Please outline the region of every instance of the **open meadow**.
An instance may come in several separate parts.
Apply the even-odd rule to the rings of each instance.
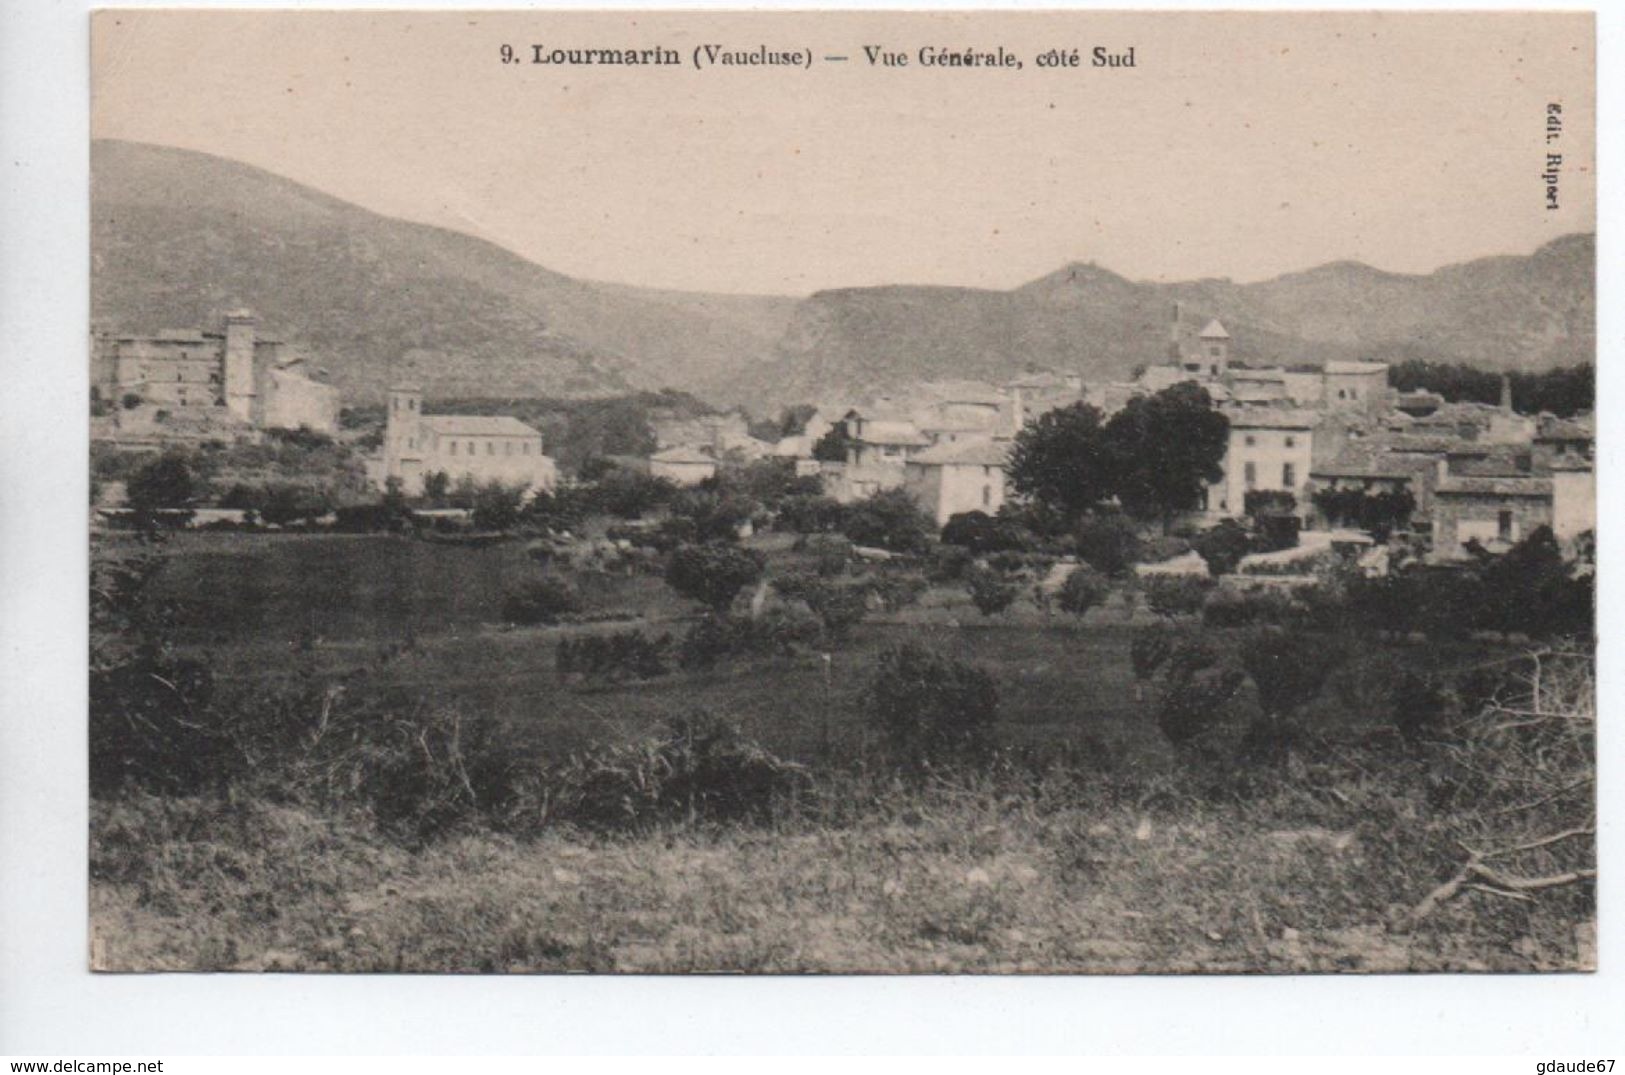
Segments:
[[[561,643],[636,630],[677,650],[706,614],[651,571],[550,562],[544,573],[570,581],[580,606],[554,624],[512,625],[503,604],[515,578],[539,572],[525,541],[440,542],[395,535],[186,533],[169,536],[142,602],[163,614],[172,659],[209,668],[212,704],[226,713],[321,713],[318,730],[299,732],[297,751],[316,757],[342,735],[392,765],[382,792],[350,754],[272,777],[288,747],[267,748],[226,786],[179,795],[127,790],[98,797],[93,813],[92,906],[98,967],[456,971],[1232,971],[1577,968],[1591,961],[1588,884],[1543,895],[1464,893],[1463,857],[1459,841],[1478,823],[1419,749],[1396,730],[1390,695],[1396,676],[1462,681],[1480,669],[1517,668],[1524,646],[1486,637],[1360,643],[1296,715],[1307,731],[1282,768],[1238,761],[1263,704],[1252,681],[1215,702],[1227,715],[1198,750],[1159,725],[1156,686],[1135,671],[1136,639],[1169,627],[1126,585],[1080,617],[1039,607],[1030,595],[983,616],[955,581],[931,582],[900,608],[876,608],[839,638],[753,649],[694,667],[670,658],[649,675],[583,676],[561,668]],[[998,710],[984,763],[892,770],[872,715],[877,668],[904,643],[987,673]],[[744,543],[761,553],[768,582],[807,567],[801,541],[772,533]],[[1243,649],[1252,629],[1207,627],[1187,616],[1178,626],[1221,664]],[[679,810],[662,796],[689,779]],[[768,778],[758,799],[728,799]]]

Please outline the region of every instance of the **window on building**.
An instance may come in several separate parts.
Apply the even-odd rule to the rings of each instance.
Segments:
[[[487,441],[486,443],[488,456],[495,456],[495,441]]]
[[[1295,471],[1295,464],[1288,462],[1283,464],[1282,476],[1283,486],[1288,490],[1296,488]]]
[[[1514,534],[1514,526],[1513,513],[1509,511],[1500,511],[1497,517],[1497,533],[1500,540],[1506,542],[1512,542]]]
[[[1217,345],[1210,345],[1209,349],[1209,353],[1211,356],[1218,357],[1221,353],[1221,348]]]
[[[1296,447],[1296,440],[1295,436],[1287,435],[1284,440],[1285,447],[1290,449]]]
[[[1244,436],[1244,445],[1248,447],[1252,447],[1256,445],[1256,436],[1249,434]]]
[[[1343,389],[1339,389],[1338,394],[1338,399],[1347,399],[1348,397],[1347,391]]]
[[[1248,490],[1256,486],[1256,464],[1253,462],[1248,462],[1244,464],[1244,483]]]
[[[511,456],[513,453],[513,442],[509,441],[505,443],[505,454]]]
[[[984,486],[982,490],[982,503],[985,508],[991,505],[991,486]]]
[[[530,454],[531,445],[528,441],[522,444],[522,454],[526,455]]]
[[[417,407],[417,401],[414,399],[408,399],[407,406],[409,411],[415,411]]]
[[[458,442],[452,441],[449,448],[449,454],[455,457],[458,453]]]

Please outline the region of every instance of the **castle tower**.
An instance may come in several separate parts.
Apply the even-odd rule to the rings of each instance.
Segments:
[[[1223,377],[1228,371],[1228,349],[1231,336],[1217,319],[1212,319],[1198,336],[1201,360],[1209,376],[1214,377]]]
[[[225,320],[225,343],[223,361],[224,401],[231,413],[251,424],[255,418],[256,390],[256,374],[254,358],[257,317],[247,310],[236,310],[227,314]]]

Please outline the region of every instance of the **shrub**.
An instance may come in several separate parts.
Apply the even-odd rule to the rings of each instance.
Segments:
[[[1013,604],[1017,593],[1017,587],[1002,573],[985,567],[973,566],[966,578],[966,586],[973,602],[983,616],[989,616],[1004,612]]]
[[[672,644],[669,634],[653,640],[638,629],[603,635],[586,635],[579,638],[564,638],[559,641],[557,655],[557,669],[562,676],[578,675],[589,681],[655,678],[667,674],[667,656]]]
[[[552,575],[535,575],[518,580],[505,590],[502,605],[502,617],[505,622],[518,625],[551,624],[557,623],[561,617],[581,611],[583,605],[578,593],[567,581]]]
[[[332,507],[331,499],[324,490],[301,484],[289,482],[275,482],[263,488],[259,510],[260,517],[268,524],[279,526],[287,526],[302,522],[309,522],[329,512]]]
[[[1010,550],[1025,550],[1031,543],[1029,536],[1018,526],[1003,518],[996,518],[978,510],[953,515],[942,529],[941,540],[944,544],[962,547],[977,555]]]
[[[715,614],[707,616],[690,628],[679,647],[678,662],[683,669],[705,670],[713,667],[725,658],[747,656],[789,655],[804,647],[818,644],[822,640],[823,625],[816,613],[798,606],[783,606],[768,610],[756,618]]]
[[[1131,639],[1130,654],[1132,667],[1138,690],[1151,680],[1174,652],[1174,638],[1166,627],[1158,625],[1137,630]]]
[[[164,508],[178,508],[188,506],[197,493],[192,462],[182,453],[171,451],[143,466],[128,478],[126,493],[130,506],[138,512]]]
[[[1288,490],[1268,490],[1250,489],[1244,493],[1244,514],[1256,520],[1264,515],[1290,515],[1296,510],[1297,502],[1295,494]]]
[[[974,556],[969,549],[954,545],[940,545],[932,551],[929,568],[931,581],[938,582],[960,582],[974,562]]]
[[[804,534],[824,533],[841,529],[845,515],[845,508],[837,501],[821,494],[809,494],[803,493],[786,496],[778,503],[776,521],[777,528]]]
[[[992,677],[983,669],[907,643],[881,654],[875,673],[864,694],[864,705],[870,725],[879,733],[896,761],[910,765],[982,756],[991,749],[993,728],[998,716],[997,691]]]
[[[710,822],[760,822],[770,819],[777,805],[807,788],[810,779],[803,767],[781,760],[745,736],[736,726],[718,718],[699,716],[671,719],[661,734],[638,742],[596,750],[538,776],[532,797],[545,801],[545,815],[590,829],[644,829],[656,824]]]
[[[1239,652],[1240,660],[1257,691],[1261,715],[1249,735],[1249,748],[1256,754],[1267,757],[1278,757],[1291,745],[1294,735],[1286,718],[1315,698],[1342,657],[1340,649],[1324,636],[1311,636],[1265,628],[1246,639]]]
[[[1158,701],[1156,716],[1158,727],[1171,744],[1177,748],[1189,747],[1219,726],[1225,708],[1238,692],[1245,678],[1243,674],[1232,669],[1202,669],[1185,674],[1171,675]]]
[[[1200,613],[1214,584],[1210,576],[1154,574],[1142,577],[1139,583],[1149,609],[1157,615],[1169,618]]]
[[[1219,586],[1209,594],[1202,607],[1203,623],[1210,627],[1225,628],[1243,627],[1258,624],[1281,624],[1292,617],[1295,608],[1290,597],[1273,589],[1243,592]]]
[[[907,493],[899,488],[877,492],[868,498],[846,506],[842,532],[857,545],[883,548],[897,552],[913,553],[923,551],[934,528]]]
[[[743,588],[754,583],[760,578],[764,563],[758,554],[730,546],[714,545],[681,545],[671,555],[665,577],[668,584],[681,595],[699,601],[718,613],[725,611]]]
[[[505,531],[514,528],[522,519],[522,505],[526,489],[522,484],[508,485],[494,479],[479,486],[474,495],[471,507],[473,524],[478,530]]]
[[[1242,558],[1251,551],[1251,541],[1245,531],[1232,520],[1226,520],[1218,525],[1200,533],[1193,542],[1193,547],[1207,564],[1211,575],[1216,576],[1233,573]]]
[[[1081,618],[1091,609],[1103,603],[1110,591],[1109,585],[1104,578],[1087,564],[1081,564],[1068,575],[1059,592],[1059,604],[1062,610]]]
[[[925,579],[912,572],[891,570],[883,570],[865,576],[860,585],[864,592],[870,595],[887,611],[895,611],[915,605],[928,587]]]
[[[810,536],[805,540],[805,551],[814,558],[815,568],[819,575],[829,577],[845,574],[851,556],[852,544],[850,540],[838,534],[817,533]]]
[[[1139,559],[1140,545],[1137,527],[1124,514],[1113,512],[1102,512],[1085,518],[1077,529],[1077,555],[1096,570],[1108,576],[1122,576]]]

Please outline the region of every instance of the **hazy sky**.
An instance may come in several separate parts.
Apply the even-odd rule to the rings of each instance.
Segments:
[[[244,13],[153,11],[101,12],[94,27],[94,134],[178,146],[243,160],[383,213],[476,233],[562,273],[634,284],[704,290],[801,293],[827,287],[900,282],[1011,287],[1073,261],[1092,261],[1136,279],[1262,278],[1340,258],[1397,271],[1421,271],[1487,254],[1526,252],[1557,235],[1595,227],[1592,19],[1566,14],[1037,14]],[[504,42],[528,58],[529,47],[676,48],[682,67],[566,67],[498,62]],[[813,52],[812,69],[694,69],[687,56],[700,43]],[[1002,46],[1024,59],[1023,71],[920,68],[919,48]],[[1046,48],[1135,48],[1135,69],[1039,70],[1034,61]],[[1563,153],[1558,212],[1546,210],[1542,174],[1548,149]],[[864,44],[908,52],[908,69],[869,68]],[[1563,106],[1561,142],[1545,142],[1547,103]]]

